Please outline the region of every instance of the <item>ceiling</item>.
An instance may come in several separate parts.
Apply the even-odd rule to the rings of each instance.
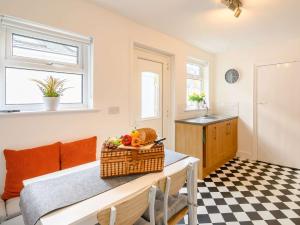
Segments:
[[[244,5],[242,15],[236,19],[231,11],[221,4],[221,0],[119,0],[93,0],[103,7],[110,9],[135,21],[187,42],[191,44],[211,52],[222,52],[237,48],[250,47],[254,45],[266,43],[271,41],[278,42],[300,37],[300,0],[242,0]]]

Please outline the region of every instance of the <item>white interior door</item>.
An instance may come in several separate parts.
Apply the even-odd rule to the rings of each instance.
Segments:
[[[299,99],[300,95],[300,90],[299,86],[300,82],[300,65],[299,61],[294,63],[282,64],[257,67],[257,126],[258,160],[281,165],[297,168],[300,168],[300,103]]]
[[[154,128],[157,132],[159,137],[165,137],[169,139],[169,115],[170,100],[169,102],[170,95],[168,94],[170,91],[170,75],[168,69],[168,58],[155,53],[153,53],[139,49],[135,49],[135,71],[133,79],[133,97],[134,121],[134,125],[136,128],[147,127]]]

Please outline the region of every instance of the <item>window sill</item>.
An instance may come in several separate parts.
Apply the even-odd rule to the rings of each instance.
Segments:
[[[190,108],[191,109],[188,108],[183,111],[185,112],[200,112],[206,110],[206,108],[202,108],[198,109]]]
[[[15,116],[32,115],[49,115],[62,114],[77,113],[94,112],[98,112],[101,110],[97,109],[60,109],[62,110],[54,111],[23,111],[19,112],[5,113],[0,113],[0,117],[11,116]]]

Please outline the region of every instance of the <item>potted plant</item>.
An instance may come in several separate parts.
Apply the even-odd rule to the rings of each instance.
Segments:
[[[60,100],[60,96],[62,96],[64,92],[68,89],[64,87],[66,80],[62,80],[57,78],[53,78],[51,75],[44,80],[40,80],[34,79],[32,81],[36,82],[38,87],[42,93],[43,95],[43,99],[46,111],[57,111],[59,104]]]
[[[200,105],[205,99],[205,93],[197,94],[198,93],[193,93],[193,94],[189,96],[189,101],[191,101],[197,104],[197,108],[200,109]]]

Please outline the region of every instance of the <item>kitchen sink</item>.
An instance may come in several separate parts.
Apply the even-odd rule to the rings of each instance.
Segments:
[[[202,119],[216,119],[219,117],[212,115],[208,115],[200,117]]]

